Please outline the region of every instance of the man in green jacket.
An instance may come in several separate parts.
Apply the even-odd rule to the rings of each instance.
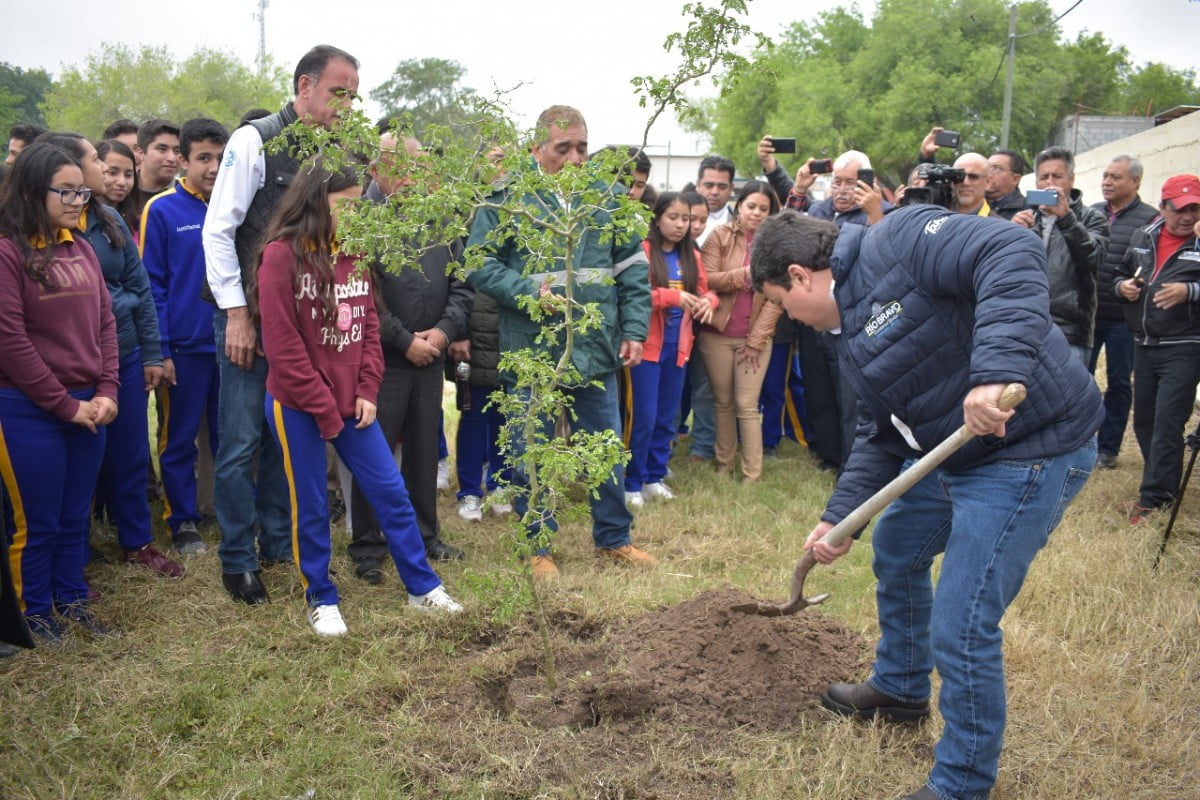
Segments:
[[[580,372],[580,384],[570,389],[575,428],[584,431],[619,430],[615,372],[619,367],[639,364],[651,307],[647,262],[639,239],[604,235],[617,201],[612,197],[593,212],[589,226],[571,253],[573,299],[581,303],[595,303],[603,319],[601,326],[574,334],[571,364]],[[547,312],[561,306],[560,288],[569,278],[561,256],[534,261],[530,252],[515,241],[517,221],[511,219],[504,228],[494,207],[479,209],[472,226],[469,246],[483,247],[484,265],[468,277],[469,286],[495,299],[499,307],[501,353],[528,348],[545,350],[553,354],[561,353],[562,341],[537,342],[541,327],[516,298],[539,298]],[[656,559],[630,543],[632,516],[624,502],[624,465],[618,464],[590,500],[597,555],[637,566],[652,566]],[[578,167],[588,159],[587,124],[578,109],[557,105],[544,110],[538,119],[530,167],[550,176],[568,165]],[[564,203],[580,199],[549,191],[520,197],[520,202],[548,221],[562,212]],[[542,549],[531,559],[535,578],[551,577],[559,572],[547,549]],[[518,468],[513,480],[518,489],[514,504],[517,514],[525,515],[527,476]],[[488,206],[511,202],[511,188],[501,187]],[[558,529],[554,518],[541,515],[549,531]],[[513,445],[519,452],[524,443],[517,441]],[[540,524],[529,529],[534,536]]]

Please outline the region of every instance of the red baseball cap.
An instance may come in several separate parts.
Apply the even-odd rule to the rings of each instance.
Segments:
[[[1173,206],[1177,209],[1196,204],[1200,204],[1200,177],[1188,173],[1169,177],[1162,186],[1162,202],[1171,201]]]

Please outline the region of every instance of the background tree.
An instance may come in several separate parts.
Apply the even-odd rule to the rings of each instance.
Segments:
[[[1153,114],[1167,110],[1178,105],[1200,105],[1200,90],[1195,81],[1196,73],[1192,70],[1178,71],[1160,63],[1151,62],[1131,73],[1120,90],[1120,107],[1128,114]]]
[[[45,126],[45,121],[39,106],[52,83],[50,75],[43,69],[25,70],[7,63],[0,63],[0,129],[6,137],[9,126],[18,123],[31,123]]]
[[[764,133],[798,137],[802,151],[785,168],[797,166],[807,156],[832,156],[851,148],[867,152],[878,170],[898,180],[915,161],[920,140],[933,124],[962,131],[962,149],[988,152],[999,145],[1009,13],[1005,0],[881,0],[868,24],[856,6],[840,8],[791,25],[773,47],[761,47],[750,60],[760,71],[751,75],[725,73],[720,98],[697,125],[707,124],[716,151],[731,155],[745,175],[759,172],[754,146]],[[1032,0],[1018,5],[1014,90],[1010,146],[1030,155],[1043,147],[1055,121],[1082,108],[1105,113],[1139,104],[1160,110],[1195,96],[1194,76],[1153,65],[1131,72],[1126,51],[1098,34],[1082,34],[1073,42],[1063,43],[1046,0]]]
[[[200,49],[178,64],[165,46],[145,47],[136,52],[125,45],[103,44],[99,52],[89,55],[82,66],[68,67],[46,95],[43,107],[45,118],[50,127],[74,130],[96,138],[109,123],[118,118],[140,120],[154,116],[167,118],[178,123],[195,116],[208,116],[232,127],[246,110],[255,107],[278,108],[289,95],[290,75],[279,67],[269,67],[265,78],[227,53]]]
[[[384,117],[393,120],[405,118],[420,138],[430,125],[456,126],[468,121],[468,110],[476,96],[475,89],[459,85],[465,75],[465,69],[456,61],[438,58],[424,58],[402,60],[389,79],[370,92],[370,97],[382,106]]]

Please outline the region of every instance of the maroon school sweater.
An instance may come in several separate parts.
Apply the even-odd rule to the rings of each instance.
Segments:
[[[384,372],[378,320],[368,271],[357,270],[357,260],[341,253],[334,264],[336,319],[325,319],[323,301],[318,297],[310,276],[305,276],[298,292],[294,279],[296,265],[289,241],[274,241],[265,248],[257,276],[263,347],[269,366],[266,387],[273,397],[286,407],[313,415],[323,438],[333,438],[343,429],[343,419],[354,417],[357,396],[375,404]]]
[[[0,387],[20,389],[34,404],[64,421],[70,421],[79,409],[80,401],[68,394],[68,390],[95,389],[95,395],[117,400],[118,380],[118,343],[110,296],[94,251],[82,236],[77,241],[66,231],[60,232],[58,241],[50,245],[51,253],[47,271],[53,288],[45,289],[28,274],[16,245],[9,238],[0,238]]]

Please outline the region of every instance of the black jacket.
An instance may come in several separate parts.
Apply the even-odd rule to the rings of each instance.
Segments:
[[[1114,284],[1115,275],[1123,260],[1127,248],[1134,233],[1154,221],[1158,214],[1156,209],[1135,196],[1134,200],[1116,213],[1115,218],[1109,214],[1107,203],[1102,201],[1091,207],[1107,216],[1110,221],[1111,237],[1098,277],[1098,307],[1096,317],[1100,319],[1113,320],[1124,319],[1124,301],[1109,290]]]
[[[1194,235],[1169,258],[1158,275],[1153,275],[1157,258],[1157,242],[1165,221],[1158,221],[1133,233],[1121,265],[1117,268],[1110,291],[1116,295],[1122,307],[1126,321],[1138,344],[1148,346],[1185,343],[1200,343],[1200,247]],[[1159,309],[1150,301],[1155,291],[1165,283],[1188,283],[1188,300],[1169,309]],[[1146,282],[1138,300],[1131,303],[1119,295],[1117,285],[1135,274],[1140,267],[1142,277]]]
[[[415,337],[415,332],[436,327],[445,334],[449,343],[466,338],[468,333],[468,320],[474,300],[474,292],[465,283],[448,273],[450,266],[461,261],[463,246],[460,240],[425,250],[419,258],[419,269],[406,269],[395,275],[378,263],[373,266],[380,299],[379,316],[381,340],[386,367],[415,367],[404,355]],[[384,197],[376,184],[372,183],[365,196],[373,202],[384,202]]]
[[[998,199],[994,202],[988,201],[993,216],[997,216],[1010,221],[1020,211],[1026,208],[1026,199],[1019,189],[1015,189],[1003,197]]]
[[[1051,315],[1071,345],[1091,347],[1097,302],[1097,274],[1103,261],[1109,237],[1107,218],[1104,214],[1082,204],[1080,191],[1072,190],[1070,212],[1061,218],[1039,215],[1033,231],[1043,239],[1046,250],[1046,268],[1049,284]]]

